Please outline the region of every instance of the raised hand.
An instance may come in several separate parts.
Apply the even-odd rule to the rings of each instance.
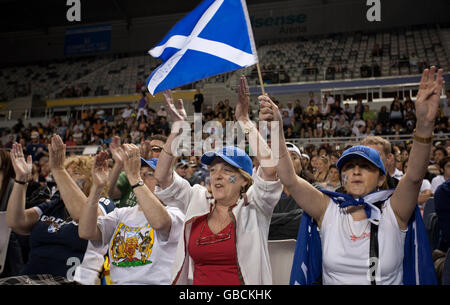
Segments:
[[[182,99],[178,99],[176,105],[175,105],[172,94],[170,90],[165,90],[163,93],[168,114],[173,122],[182,121],[187,121],[187,116],[186,112],[184,108],[183,101]]]
[[[116,136],[114,136],[110,145],[110,149],[112,156],[114,160],[118,165],[123,166],[123,161],[122,157],[120,153],[121,147],[120,141],[120,137]]]
[[[144,140],[146,141],[141,142],[140,149],[140,154],[144,159],[148,159],[150,158],[151,148],[150,141],[148,140]]]
[[[94,161],[92,169],[92,177],[93,185],[98,186],[96,187],[102,188],[105,186],[108,180],[108,167],[107,163],[108,153],[103,151],[97,154],[94,160]]]
[[[248,112],[249,114],[249,109],[250,97],[248,84],[245,76],[243,74],[240,78],[240,83],[238,89],[238,102],[235,109],[235,117],[237,121],[248,121],[249,119]]]
[[[279,123],[280,134],[283,134],[283,123],[281,115],[278,108],[269,97],[268,95],[262,95],[257,98],[260,102],[259,120],[262,121],[267,121],[269,124],[273,121],[278,121]]]
[[[28,156],[26,162],[25,160],[21,144],[14,143],[11,148],[10,155],[12,164],[15,174],[16,180],[25,182],[29,180],[31,176],[32,172],[32,159],[31,155]]]
[[[54,134],[51,139],[51,143],[48,145],[49,157],[49,162],[51,170],[60,170],[64,168],[64,164],[66,153],[66,146],[63,142],[59,135]]]
[[[426,131],[433,131],[435,120],[440,101],[440,95],[443,84],[443,70],[439,69],[435,76],[436,68],[437,67],[433,66],[429,69],[425,69],[423,72],[415,104],[415,111],[417,119],[416,130],[421,132]]]
[[[124,144],[120,153],[124,161],[124,170],[131,185],[135,184],[141,179],[140,174],[141,161],[140,150],[136,145],[132,144]]]

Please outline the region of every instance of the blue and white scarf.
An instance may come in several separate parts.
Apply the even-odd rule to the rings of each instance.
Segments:
[[[403,268],[403,285],[437,285],[437,280],[426,231],[419,209],[416,205],[415,210],[408,223],[408,230],[405,238]],[[304,285],[321,284],[317,282],[321,278],[322,270],[322,254],[320,234],[319,235],[317,224],[305,211],[302,216],[298,233],[291,274],[290,285]],[[381,201],[386,201],[392,195],[393,190],[374,192],[365,196],[364,198],[354,199],[351,195],[332,192],[327,190],[321,189],[322,192],[329,196],[337,204],[342,208],[352,206],[363,205],[368,219],[373,223],[378,225],[381,216],[381,212],[373,203]]]

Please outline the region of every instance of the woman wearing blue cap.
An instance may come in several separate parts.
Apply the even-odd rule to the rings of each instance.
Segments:
[[[172,271],[172,284],[213,285],[272,284],[272,275],[267,243],[270,221],[273,210],[281,195],[282,186],[277,177],[275,167],[267,167],[259,152],[271,153],[269,149],[256,128],[250,121],[248,116],[249,98],[248,86],[245,77],[241,77],[239,89],[239,99],[235,111],[235,115],[241,127],[250,139],[251,151],[257,151],[254,140],[259,139],[261,145],[257,157],[261,164],[256,174],[252,178],[252,161],[244,151],[236,147],[228,147],[205,153],[201,158],[202,163],[209,166],[210,178],[210,190],[200,185],[191,186],[187,181],[174,174],[172,168],[174,157],[171,146],[178,133],[171,133],[160,156],[156,171],[158,183],[155,194],[168,205],[178,206],[186,215],[183,236],[180,237],[175,261]],[[174,122],[186,120],[181,99],[176,109],[169,91],[164,93],[169,112]]]
[[[164,206],[161,202],[153,193],[156,183],[154,172],[158,159],[141,159],[139,148],[132,144],[125,144],[121,147],[117,148],[121,158],[124,162],[124,169],[138,202],[137,206],[116,209],[105,217],[98,217],[95,208],[97,202],[110,199],[101,198],[99,190],[103,189],[107,182],[107,152],[100,152],[96,157],[92,173],[93,183],[88,200],[88,208],[84,209],[80,218],[78,231],[81,238],[89,240],[95,245],[109,245],[110,277],[113,284],[145,284],[154,285],[170,283],[170,271],[175,255],[176,248],[183,224],[184,215],[178,208]]]
[[[317,190],[310,184],[296,175],[289,157],[282,130],[279,135],[280,154],[277,170],[279,177],[306,215],[301,222],[291,277],[291,284],[313,284],[322,276],[322,284],[432,284],[436,283],[432,261],[427,241],[419,241],[423,236],[424,230],[417,207],[417,199],[422,180],[425,174],[428,162],[435,117],[439,104],[443,81],[441,68],[436,74],[436,68],[432,67],[423,72],[415,105],[417,121],[410,158],[409,170],[401,180],[395,190],[381,190],[385,182],[386,172],[378,152],[370,147],[359,145],[344,151],[337,164],[345,194]],[[260,119],[270,121],[281,121],[281,117],[275,104],[267,97],[263,97],[260,110]],[[416,269],[415,258],[421,261]],[[423,268],[427,263],[429,268]]]

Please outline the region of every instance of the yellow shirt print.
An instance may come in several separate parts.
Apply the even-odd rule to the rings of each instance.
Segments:
[[[154,243],[154,231],[149,224],[143,227],[130,227],[122,223],[120,223],[112,239],[110,246],[110,252],[111,262],[114,266],[123,267],[131,267],[140,266],[153,263],[149,259]]]

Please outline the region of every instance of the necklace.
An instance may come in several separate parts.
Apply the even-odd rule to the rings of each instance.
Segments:
[[[352,217],[350,213],[349,213],[347,217],[347,222],[351,233],[350,239],[355,242],[356,241],[366,238],[369,238],[370,236],[370,232],[368,233],[366,233],[366,231],[368,227],[370,222],[368,221],[366,225],[366,226],[362,232],[359,236],[356,236],[353,232],[351,227],[349,218],[348,217]]]

